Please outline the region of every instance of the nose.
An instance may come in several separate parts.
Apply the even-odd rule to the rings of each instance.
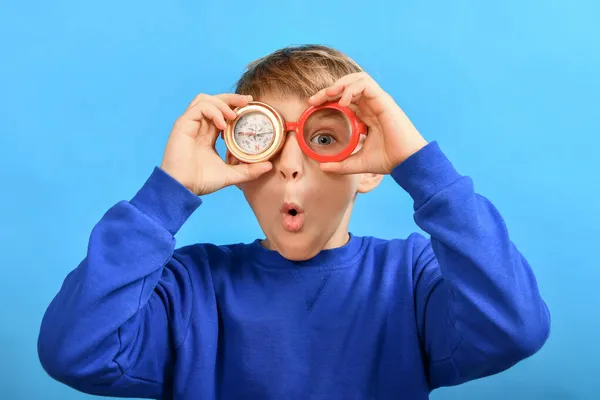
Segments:
[[[303,175],[304,169],[304,155],[297,141],[295,132],[289,132],[283,147],[276,161],[274,166],[277,170],[281,178],[285,180],[297,180]]]

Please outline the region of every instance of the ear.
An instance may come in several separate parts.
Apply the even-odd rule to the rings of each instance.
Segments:
[[[378,174],[366,173],[361,174],[359,184],[357,189],[358,193],[366,193],[371,191],[377,187],[383,179],[384,175]]]
[[[239,165],[241,162],[231,154],[229,150],[226,150],[225,161],[228,165]],[[239,184],[234,185],[239,189],[241,190],[241,188]]]

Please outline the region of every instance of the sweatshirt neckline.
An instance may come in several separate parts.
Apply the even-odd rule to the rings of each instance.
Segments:
[[[257,239],[249,244],[247,253],[248,259],[252,259],[261,267],[272,269],[307,268],[339,268],[347,266],[359,255],[364,245],[364,238],[349,233],[349,239],[347,243],[340,247],[322,250],[316,255],[310,259],[299,261],[295,261],[284,258],[279,252],[264,247],[261,243],[264,239]]]

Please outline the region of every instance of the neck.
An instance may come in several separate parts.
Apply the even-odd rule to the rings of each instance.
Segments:
[[[349,234],[349,225],[350,219],[353,209],[355,200],[354,198],[347,208],[338,227],[333,234],[323,249],[329,249],[341,247],[348,243],[350,237]]]
[[[323,250],[336,248],[341,247],[348,243],[350,237],[348,229],[341,230],[337,230],[327,243],[326,243]]]

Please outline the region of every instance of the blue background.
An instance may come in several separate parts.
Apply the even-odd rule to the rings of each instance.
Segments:
[[[477,191],[491,199],[504,215],[512,236],[532,264],[553,317],[551,338],[539,353],[503,374],[433,393],[432,399],[591,399],[600,397],[599,362],[600,312],[598,245],[600,218],[598,150],[600,143],[600,1],[462,1],[270,2],[145,1],[141,2],[102,1],[0,2],[0,245],[3,282],[0,292],[0,399],[90,399],[48,378],[37,360],[36,341],[41,317],[65,276],[84,256],[90,229],[113,203],[132,196],[160,161],[172,123],[196,94],[229,91],[247,63],[285,44],[320,43],[335,46],[356,59],[399,103],[427,139],[438,140],[459,171],[473,177]],[[179,245],[201,240],[221,243],[251,240],[262,233],[238,189],[229,188],[209,196],[178,235]],[[355,233],[386,237],[405,236],[415,229],[409,197],[388,176],[378,190],[360,198],[351,227]]]

